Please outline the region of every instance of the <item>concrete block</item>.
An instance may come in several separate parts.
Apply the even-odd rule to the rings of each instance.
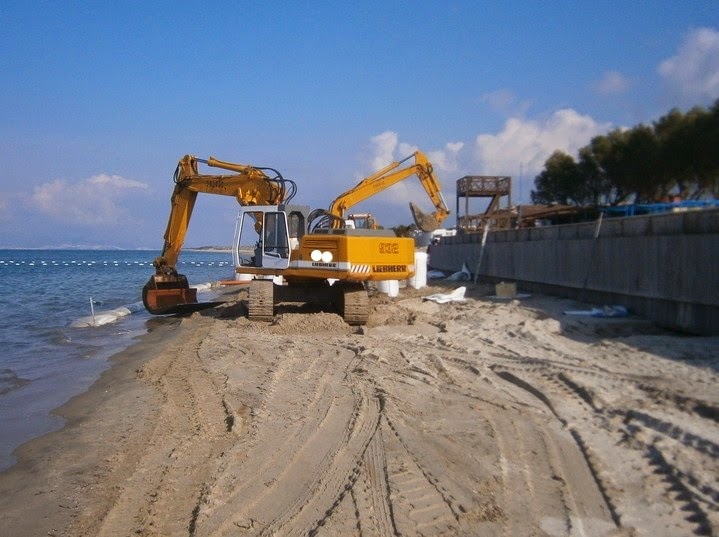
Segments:
[[[516,283],[508,283],[502,282],[495,285],[495,295],[500,298],[516,298],[517,294],[517,290]]]

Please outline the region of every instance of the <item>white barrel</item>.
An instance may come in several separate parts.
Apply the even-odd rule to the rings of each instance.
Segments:
[[[428,257],[426,252],[415,252],[415,271],[414,276],[410,277],[408,281],[409,286],[415,289],[419,289],[427,285],[427,261]]]
[[[399,293],[399,281],[397,280],[389,280],[389,290],[388,295],[391,297],[397,297]]]
[[[386,294],[391,297],[396,297],[399,293],[399,280],[382,280],[377,282],[377,287],[379,292]]]

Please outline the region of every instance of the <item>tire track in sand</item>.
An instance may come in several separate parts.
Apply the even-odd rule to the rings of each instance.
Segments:
[[[673,534],[713,535],[713,526],[708,512],[717,512],[717,489],[705,481],[709,474],[703,473],[701,478],[682,468],[687,449],[695,451],[693,457],[706,458],[704,468],[713,466],[715,458],[715,443],[687,432],[681,426],[660,420],[644,412],[598,402],[593,391],[564,373],[532,371],[536,376],[531,381],[494,367],[501,377],[533,394],[555,414],[570,434],[581,451],[617,526],[640,524],[660,532],[670,528]],[[639,486],[645,493],[640,506],[632,502],[632,492]],[[642,477],[629,482],[622,472],[631,467],[633,475]],[[652,517],[648,522],[643,511],[651,505]],[[666,498],[672,498],[672,505],[667,505]]]
[[[150,450],[136,461],[128,461],[134,465],[133,471],[105,514],[98,515],[90,534],[100,536],[112,536],[126,533],[130,527],[136,536],[191,534],[195,509],[207,475],[212,474],[222,452],[235,436],[228,430],[227,413],[217,386],[209,374],[201,366],[197,354],[206,333],[204,327],[190,333],[190,340],[182,339],[146,365],[138,373],[143,381],[151,383],[160,392],[162,400],[158,418],[149,442],[151,446],[160,446],[162,449]]]
[[[348,368],[355,355],[343,349],[326,348],[309,357],[275,341],[264,348],[265,355],[272,348],[281,353],[281,360],[269,360],[277,365],[265,380],[264,399],[255,411],[250,431],[253,436],[233,449],[220,470],[219,478],[210,488],[199,510],[196,528],[196,535],[307,535],[315,532],[342,503],[352,485],[365,452],[377,429],[380,413],[379,398],[363,384],[354,382]],[[299,416],[296,410],[299,406],[303,409]]]
[[[541,520],[545,530],[551,527],[550,533],[561,535],[600,535],[619,527],[621,523],[614,502],[607,492],[607,487],[598,470],[593,456],[589,452],[581,437],[557,409],[551,398],[552,390],[545,390],[541,379],[527,380],[505,370],[492,368],[500,378],[531,394],[547,408],[557,421],[549,421],[544,425],[538,424],[525,433],[509,433],[519,440],[520,451],[512,454],[510,460],[528,460],[532,461],[526,473],[533,480],[538,480],[542,485],[528,487],[541,493],[541,502],[535,520]],[[545,503],[548,498],[562,498],[564,512]],[[494,421],[494,426],[500,431],[499,436],[503,436],[501,429],[507,427],[508,420]],[[531,450],[521,449],[521,439],[530,439]],[[543,475],[541,468],[548,468],[550,479]],[[516,447],[504,441],[506,448],[510,452]],[[528,426],[529,420],[518,422],[524,427]],[[578,396],[580,404],[586,404],[586,399]],[[563,436],[568,441],[559,441]],[[509,490],[516,490],[513,485]]]

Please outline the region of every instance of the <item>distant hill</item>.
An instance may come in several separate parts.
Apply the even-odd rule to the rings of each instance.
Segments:
[[[233,251],[230,246],[191,246],[193,247],[188,247],[182,248],[185,250],[204,251],[227,252]]]

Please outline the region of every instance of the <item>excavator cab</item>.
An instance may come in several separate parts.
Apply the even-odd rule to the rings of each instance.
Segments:
[[[289,266],[292,251],[298,249],[300,239],[306,232],[307,221],[309,208],[302,206],[247,206],[240,209],[237,220],[234,243],[234,259],[236,267],[247,267],[282,270]]]
[[[357,229],[379,229],[375,219],[370,213],[353,213],[348,216],[345,225],[352,228]]]

